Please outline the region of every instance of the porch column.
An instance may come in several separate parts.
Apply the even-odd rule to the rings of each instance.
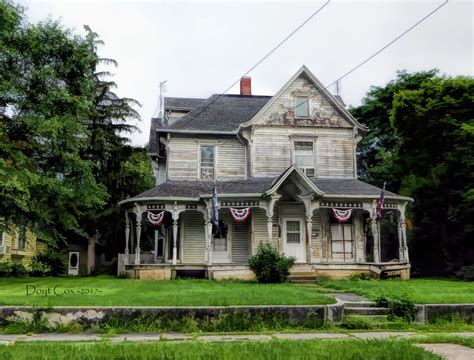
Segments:
[[[158,229],[155,229],[154,232],[154,263],[156,263],[157,258],[158,242]]]
[[[129,216],[128,212],[125,212],[125,255],[124,264],[128,264],[129,262],[129,250],[130,232],[130,223]]]
[[[407,244],[406,229],[406,219],[405,215],[406,203],[405,203],[399,207],[399,220],[398,225],[399,247],[399,260],[407,263],[409,262],[408,248]]]
[[[303,203],[305,207],[305,214],[306,234],[306,252],[307,264],[312,263],[312,216],[313,212],[312,203],[313,195],[306,196],[299,196],[299,198]],[[320,263],[320,258],[318,260]]]
[[[277,200],[282,196],[277,194],[273,194],[270,199],[267,203],[266,214],[267,212],[267,224],[268,240],[270,244],[272,241],[272,237],[273,225],[272,220],[274,213],[274,207]]]
[[[207,249],[206,256],[206,261],[207,265],[212,265],[212,257],[213,253],[212,248],[212,222],[208,220],[206,220],[205,225],[206,245],[206,251]]]
[[[374,244],[373,243],[374,261],[375,263],[379,263],[381,262],[380,251],[380,225],[378,221],[376,221],[377,217],[376,206],[376,201],[374,201],[372,205],[371,218],[371,227],[373,236],[373,240]]]
[[[178,208],[178,204],[175,200],[173,207],[173,211],[171,213],[171,217],[173,220],[173,266],[174,264],[175,266],[178,261],[178,223],[180,210],[179,212]]]
[[[141,231],[142,227],[142,213],[139,209],[135,212],[136,214],[136,239],[135,260],[135,264],[140,264],[140,257],[141,253],[140,244]]]

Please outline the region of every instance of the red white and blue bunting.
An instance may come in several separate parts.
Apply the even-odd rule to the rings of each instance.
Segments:
[[[250,208],[237,209],[235,208],[229,208],[233,221],[238,222],[244,222],[250,215]]]
[[[352,214],[353,209],[343,210],[333,208],[332,210],[334,218],[340,223],[348,222]]]
[[[157,227],[158,227],[162,224],[164,219],[165,211],[161,211],[160,213],[156,214],[152,213],[151,211],[147,211],[147,216],[148,220],[152,226]]]

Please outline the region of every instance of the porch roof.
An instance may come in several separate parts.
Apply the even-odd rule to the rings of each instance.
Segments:
[[[157,199],[169,200],[187,198],[190,200],[197,200],[201,198],[206,198],[211,196],[214,184],[213,182],[196,180],[194,181],[185,181],[169,180],[134,197],[122,201],[121,203]],[[363,182],[357,179],[313,178],[308,178],[315,184],[317,188],[324,192],[323,198],[340,197],[355,198],[376,198],[380,195],[381,189],[377,187]],[[244,180],[222,181],[216,182],[218,196],[234,196],[238,195],[250,197],[259,197],[272,188],[276,180],[281,177],[255,177]],[[385,191],[385,197],[389,199],[412,201],[412,199],[407,197],[401,196],[389,191]]]

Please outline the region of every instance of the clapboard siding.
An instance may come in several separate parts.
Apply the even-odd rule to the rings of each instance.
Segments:
[[[351,130],[343,128],[325,129],[297,129],[286,127],[273,127],[267,126],[254,129],[252,145],[252,172],[254,176],[277,176],[289,167],[293,161],[292,148],[292,140],[298,137],[302,139],[306,137],[315,141],[315,158],[316,176],[320,177],[343,178],[352,178],[355,176],[354,159],[354,144]]]
[[[205,263],[205,250],[206,244],[203,215],[199,212],[195,211],[187,211],[182,214],[183,228],[183,262],[188,263]]]
[[[198,172],[198,143],[196,139],[172,137],[169,143],[168,178],[174,180],[196,180]]]
[[[223,140],[219,140],[217,147],[217,176],[219,180],[246,179],[246,149],[238,140],[228,139]]]
[[[169,144],[168,178],[172,180],[198,180],[199,174],[200,144],[215,145],[217,149],[216,165],[217,173],[217,180],[246,179],[246,151],[245,146],[236,139],[215,139],[217,138],[201,139],[171,137]]]
[[[239,263],[247,263],[249,257],[251,253],[250,225],[250,219],[245,222],[240,223],[238,222],[233,222],[231,226],[232,226],[232,262]]]
[[[253,246],[252,246],[254,253],[257,248],[259,244],[264,242],[268,242],[267,218],[265,210],[260,208],[253,208],[252,211],[253,233]],[[273,224],[272,233],[272,245],[279,250],[278,227],[279,221],[278,212],[278,208],[279,207],[275,206],[274,213],[272,220]]]
[[[30,263],[32,259],[37,253],[37,240],[34,234],[27,230],[26,233],[26,240],[24,249],[18,249],[18,229],[14,225],[10,231],[0,232],[0,239],[4,239],[0,243],[0,245],[5,246],[8,251],[5,253],[0,254],[0,262],[4,261],[8,261],[13,259],[22,262],[26,265]]]
[[[322,255],[321,229],[321,211],[319,210],[315,210],[312,215],[312,237],[311,235],[312,243],[312,254],[313,262],[318,260]]]

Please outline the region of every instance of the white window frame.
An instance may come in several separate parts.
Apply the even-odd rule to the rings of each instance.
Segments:
[[[209,181],[213,181],[217,179],[217,165],[218,147],[216,143],[200,143],[198,149],[199,147],[198,160],[198,179],[200,180]],[[202,147],[213,147],[214,149],[214,164],[213,162],[214,175],[212,179],[203,179],[202,176]]]
[[[331,244],[330,243],[331,260],[337,262],[353,262],[355,258],[355,241],[354,237],[355,233],[354,223],[338,223],[340,224],[330,222],[330,226]],[[333,235],[332,228],[334,226],[338,226],[342,234],[344,234],[344,227],[350,227],[351,240],[343,239],[333,239]],[[333,255],[333,242],[341,242],[343,247],[343,258],[335,258]],[[346,243],[351,243],[351,250],[352,250],[349,254],[353,255],[346,258],[347,251],[345,251],[345,247]]]
[[[292,140],[292,163],[300,169],[308,176],[312,177],[316,177],[317,173],[317,169],[316,164],[317,164],[316,155],[316,142],[315,138],[300,137],[293,137]],[[313,162],[312,166],[301,167],[296,164],[296,149],[295,147],[297,142],[303,142],[312,143],[313,149]],[[305,169],[313,169],[313,175],[307,175],[307,170]]]
[[[26,227],[22,228],[24,229],[24,240],[21,249],[20,246],[20,235],[21,231],[20,227],[17,227],[16,232],[16,249],[18,250],[25,251],[27,247],[27,231]]]
[[[310,117],[310,106],[309,102],[310,96],[307,94],[295,94],[294,97],[294,117],[297,118],[305,119]],[[297,105],[297,99],[299,98],[305,98],[305,101],[301,104],[305,104],[306,110],[307,110],[307,114],[305,115],[297,115],[297,108],[302,105]]]

